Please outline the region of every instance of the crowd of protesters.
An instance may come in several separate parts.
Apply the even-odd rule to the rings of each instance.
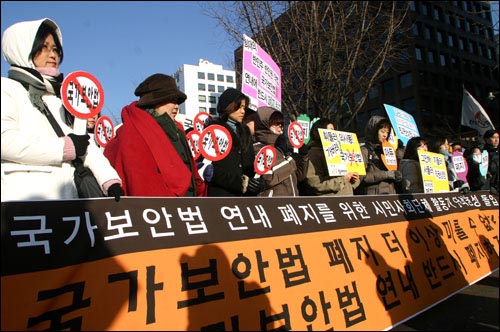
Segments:
[[[219,160],[201,162],[193,158],[186,136],[186,130],[175,118],[187,96],[179,90],[173,77],[159,73],[151,75],[138,85],[134,93],[139,99],[123,107],[121,114],[123,124],[103,150],[96,144],[89,144],[94,129],[90,120],[87,133],[77,134],[73,128],[74,118],[65,108],[61,100],[60,89],[63,76],[58,69],[63,57],[62,34],[55,21],[44,19],[17,23],[7,29],[2,38],[2,51],[11,68],[7,77],[2,77],[1,123],[2,131],[1,201],[78,198],[73,176],[73,161],[79,158],[91,169],[104,194],[119,200],[121,196],[182,197],[305,196],[366,195],[424,193],[418,150],[442,154],[447,167],[450,191],[459,191],[465,194],[471,190],[487,190],[498,195],[498,153],[499,135],[497,130],[489,130],[483,135],[484,144],[465,147],[457,143],[451,145],[446,137],[435,137],[429,142],[421,137],[412,137],[405,146],[397,147],[398,169],[388,169],[384,160],[384,143],[388,140],[392,127],[388,117],[372,116],[368,122],[361,151],[366,174],[351,172],[338,176],[330,176],[319,133],[320,128],[334,130],[336,124],[322,117],[311,126],[311,141],[298,149],[290,148],[283,113],[271,107],[261,107],[254,111],[249,110],[250,98],[237,89],[229,88],[220,95],[217,106],[218,116],[207,120],[204,127],[219,125],[228,131],[232,143],[228,155]],[[257,154],[268,145],[276,150],[274,165],[263,174],[256,174],[254,162]],[[452,151],[462,152],[468,166],[467,181],[460,179],[452,166]],[[480,166],[484,162],[483,151],[488,153],[488,171],[484,175]],[[56,121],[63,130],[59,135],[53,128]]]

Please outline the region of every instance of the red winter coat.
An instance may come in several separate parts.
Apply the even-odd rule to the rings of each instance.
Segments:
[[[184,197],[189,188],[192,177],[192,173],[186,166],[164,131],[154,118],[138,107],[135,101],[124,107],[121,113],[123,124],[117,131],[116,136],[105,147],[104,154],[119,174],[123,182],[122,186],[126,196]],[[207,186],[198,173],[196,163],[192,159],[195,180],[197,197],[206,196]],[[183,131],[182,124],[175,121],[180,130]]]

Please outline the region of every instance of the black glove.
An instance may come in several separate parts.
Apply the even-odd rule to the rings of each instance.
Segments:
[[[248,192],[256,195],[262,192],[266,189],[265,183],[263,179],[259,177],[260,178],[250,178],[248,184],[247,190]]]
[[[115,183],[109,187],[108,190],[108,197],[114,197],[116,202],[118,202],[123,195],[125,194],[124,191],[119,183]]]
[[[301,156],[304,156],[308,154],[309,147],[308,145],[304,143],[298,150],[298,154]]]
[[[84,156],[87,150],[89,143],[90,136],[88,134],[82,135],[68,134],[68,136],[72,141],[74,145],[76,154],[77,157],[82,156]]]
[[[457,180],[453,182],[453,189],[456,189],[462,187],[464,185],[464,181],[460,180]]]
[[[403,178],[401,172],[397,170],[393,170],[391,171],[387,171],[387,178],[396,182],[401,182]]]

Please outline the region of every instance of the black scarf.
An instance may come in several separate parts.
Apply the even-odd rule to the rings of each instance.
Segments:
[[[8,72],[8,77],[19,82],[28,90],[31,103],[42,112],[45,112],[45,108],[42,96],[47,93],[53,94],[60,98],[60,90],[64,76],[61,74],[56,77],[40,74],[37,70],[30,68],[12,65],[10,70]],[[72,126],[74,121],[73,115],[65,109],[65,123]]]

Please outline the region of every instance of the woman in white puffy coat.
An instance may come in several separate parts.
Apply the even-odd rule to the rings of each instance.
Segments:
[[[63,75],[59,73],[59,65],[63,57],[61,32],[56,23],[48,18],[38,20],[16,23],[5,30],[2,39],[2,49],[5,59],[11,66],[8,77],[1,77],[1,201],[22,200],[66,199],[79,198],[73,179],[74,170],[71,161],[80,156],[84,161],[84,165],[91,169],[105,194],[119,199],[122,190],[120,177],[96,145],[88,143],[88,135],[73,135],[71,116],[64,108],[59,95]],[[47,117],[41,112],[44,103],[66,136],[58,137]]]

